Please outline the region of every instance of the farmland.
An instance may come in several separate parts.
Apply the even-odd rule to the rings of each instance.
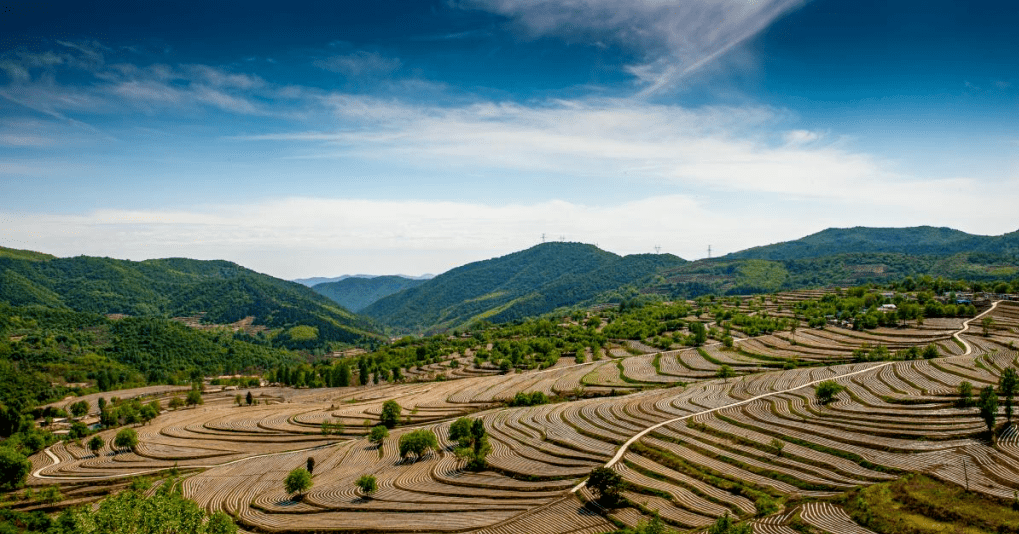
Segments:
[[[562,357],[551,367],[502,374],[490,364],[474,365],[469,351],[416,370],[426,381],[339,388],[300,389],[273,387],[206,392],[203,405],[164,411],[149,423],[135,427],[140,441],[133,450],[113,450],[116,428],[100,432],[105,444],[96,454],[73,441],[60,442],[33,456],[29,487],[59,486],[69,502],[91,502],[99,496],[90,489],[99,483],[113,490],[130,477],[180,470],[184,494],[209,510],[223,510],[236,518],[243,529],[260,532],[374,531],[387,532],[597,533],[636,526],[656,512],[672,529],[702,530],[726,513],[754,523],[757,531],[788,534],[799,524],[824,532],[865,532],[841,505],[847,493],[917,472],[994,499],[1010,500],[1019,486],[1019,443],[1013,428],[992,442],[977,407],[957,407],[959,384],[969,382],[975,390],[998,384],[1003,369],[1015,366],[1019,304],[999,301],[973,318],[943,318],[864,330],[795,327],[752,336],[729,324],[732,348],[710,338],[698,346],[651,347],[655,337],[683,338],[687,330],[607,343],[602,359]],[[449,435],[452,420],[465,414],[483,420],[491,447],[485,471],[469,471]],[[821,293],[799,292],[754,299],[719,306],[771,318],[794,317],[795,303],[820,297]],[[590,471],[604,465],[622,475],[621,502],[607,507],[583,484]],[[435,432],[439,447],[417,459],[400,457],[400,437],[421,427]],[[379,446],[367,439],[367,430],[378,423],[386,400],[396,400],[402,408],[399,423]],[[284,491],[282,480],[310,457],[315,459],[313,485],[299,500]],[[518,393],[540,392],[555,402],[533,406],[508,406]],[[828,380],[844,387],[829,404],[820,404],[814,390]],[[379,489],[368,498],[353,483],[367,473],[375,476]],[[178,391],[145,390],[164,405]],[[937,358],[912,357],[930,345],[937,349]],[[237,405],[235,395],[253,393],[253,405]],[[866,358],[877,346],[898,357]]]

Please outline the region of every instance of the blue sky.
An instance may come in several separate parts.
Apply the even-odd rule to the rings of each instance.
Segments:
[[[705,255],[709,243],[717,254],[802,236],[832,226],[948,226],[983,235],[1017,230],[1014,207],[1019,191],[1019,10],[1006,2],[791,0],[557,0],[435,0],[431,1],[203,2],[6,3],[0,14],[0,245],[67,255],[89,254],[134,259],[173,256],[226,259],[285,278],[360,272],[440,272],[463,263],[519,250],[549,237],[592,243],[617,253],[650,252],[655,246],[691,260]]]

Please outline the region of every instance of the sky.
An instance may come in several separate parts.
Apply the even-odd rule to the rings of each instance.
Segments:
[[[619,254],[665,251],[690,260],[798,238],[830,227],[931,225],[996,236],[1019,228],[1019,11],[1012,2],[925,0],[473,0],[125,2],[0,2],[0,246],[41,251],[61,256],[93,255],[138,260],[168,256],[227,260],[287,279],[355,273],[433,273],[533,246],[544,239],[590,243]]]

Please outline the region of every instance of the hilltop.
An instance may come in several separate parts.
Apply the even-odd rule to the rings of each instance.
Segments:
[[[229,261],[203,261],[180,258],[134,261],[92,257],[20,259],[0,256],[0,302],[15,306],[38,305],[90,313],[164,317],[201,315],[204,322],[219,324],[231,323],[252,317],[255,324],[281,331],[280,342],[292,348],[310,348],[328,342],[356,343],[376,336],[370,323],[306,287],[252,271]],[[309,330],[293,331],[294,326],[313,327],[314,335]]]
[[[425,279],[414,279],[393,275],[394,276],[360,277],[348,277],[339,281],[316,284],[312,286],[313,290],[351,311],[358,312],[376,301],[409,288],[415,287],[424,283]]]
[[[854,253],[887,253],[932,256],[948,256],[961,253],[978,252],[998,255],[1013,256],[1019,254],[1019,231],[997,236],[979,236],[944,227],[919,226],[903,228],[875,228],[865,227],[843,228],[830,228],[797,240],[756,247],[726,255],[723,259],[793,260]]]
[[[379,300],[362,311],[365,315],[399,331],[439,330],[456,328],[480,320],[503,322],[546,313],[562,306],[573,305],[628,284],[644,283],[661,270],[683,264],[685,260],[669,254],[649,254],[620,256],[591,245],[576,243],[545,243],[506,256],[472,263],[456,268],[412,288]]]

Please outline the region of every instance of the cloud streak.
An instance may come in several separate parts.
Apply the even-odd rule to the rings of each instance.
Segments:
[[[615,0],[467,0],[457,5],[487,10],[509,17],[535,36],[554,36],[594,43],[607,40],[630,46],[646,55],[645,62],[627,69],[645,85],[638,95],[645,97],[669,90],[687,75],[700,69],[768,26],[779,17],[803,4],[803,0],[637,0],[621,3]]]

